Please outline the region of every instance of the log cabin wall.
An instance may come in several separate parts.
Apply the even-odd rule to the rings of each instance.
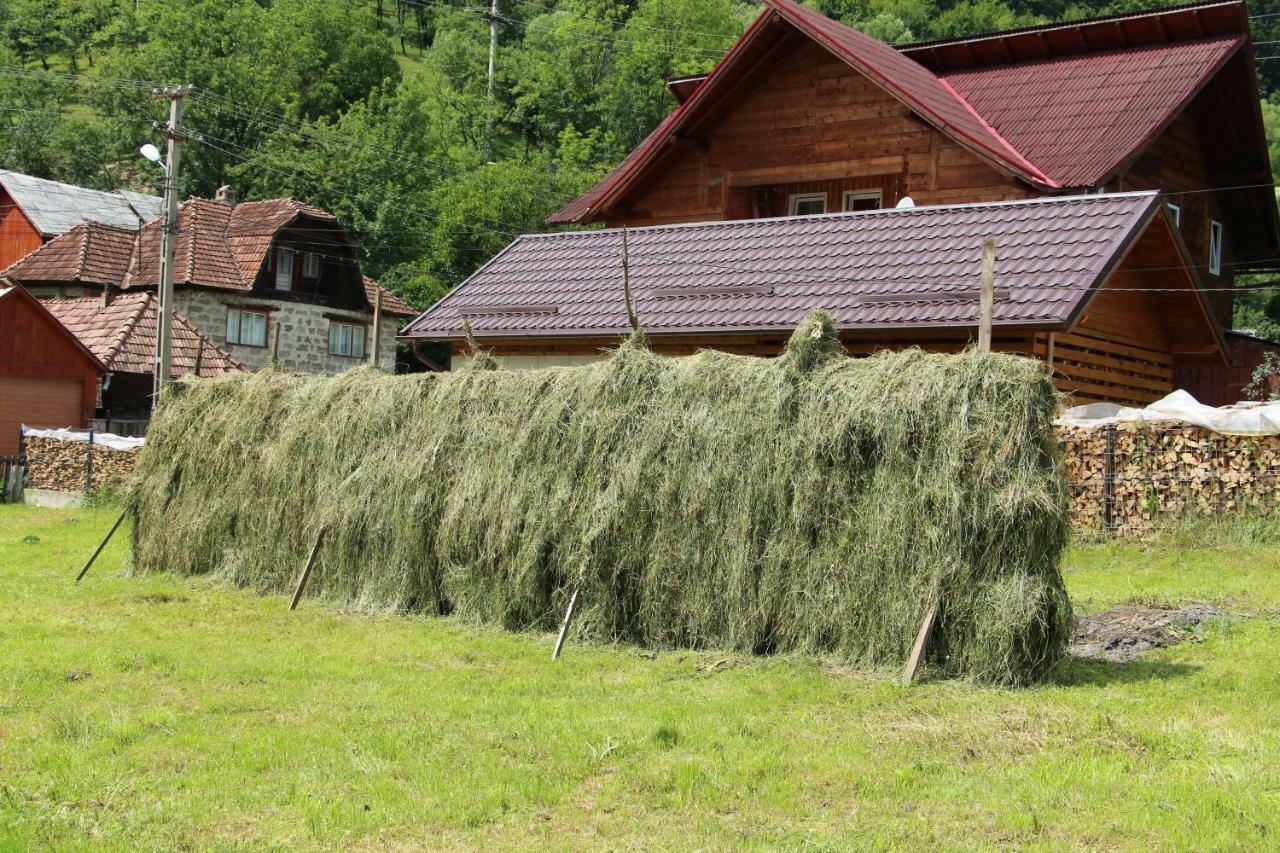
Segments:
[[[792,193],[827,192],[829,212],[839,211],[844,190],[881,190],[884,207],[892,207],[905,194],[921,205],[1008,200],[1028,197],[1033,194],[911,115],[906,106],[816,44],[795,36],[779,57],[727,96],[726,106],[691,133],[680,149],[673,146],[650,180],[604,214],[608,226],[634,226],[786,215],[788,198]]]
[[[1178,116],[1135,162],[1110,188],[1117,191],[1160,190],[1169,194],[1168,200],[1178,206],[1179,230],[1205,286],[1212,288],[1234,287],[1230,232],[1224,230],[1222,263],[1220,273],[1214,274],[1209,271],[1209,238],[1211,221],[1225,222],[1217,193],[1202,191],[1215,185],[1203,152],[1202,135],[1193,109],[1188,109]],[[1232,293],[1218,292],[1210,296],[1218,322],[1228,329],[1231,325],[1233,302]]]

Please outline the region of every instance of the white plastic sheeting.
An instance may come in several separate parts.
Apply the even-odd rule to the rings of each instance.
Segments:
[[[94,432],[92,436],[93,444],[117,450],[133,451],[142,447],[146,441],[141,437],[126,437],[104,432]],[[67,441],[88,441],[91,433],[87,430],[74,430],[65,428],[51,429],[42,429],[27,427],[23,425],[22,430],[24,436],[46,438]]]
[[[1096,403],[1075,407],[1065,411],[1054,424],[1089,427],[1121,422],[1140,421],[1182,421],[1223,435],[1280,435],[1280,402],[1258,403],[1239,403],[1230,406],[1212,407],[1200,403],[1190,394],[1182,390],[1178,390],[1144,408],[1127,408],[1111,403]]]

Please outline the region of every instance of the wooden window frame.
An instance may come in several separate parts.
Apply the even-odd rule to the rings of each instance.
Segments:
[[[318,280],[321,276],[321,268],[322,260],[320,254],[313,252],[303,253],[302,278],[309,280]],[[314,273],[309,272],[308,269],[314,263]]]
[[[824,192],[811,192],[807,193],[793,193],[788,196],[788,216],[805,216],[824,215],[828,212],[828,194]],[[822,211],[815,213],[801,213],[797,211],[801,203],[821,200],[823,207]]]
[[[1221,275],[1224,243],[1224,226],[1220,221],[1211,219],[1209,224],[1208,255],[1208,270],[1211,275]]]
[[[292,248],[280,246],[274,250],[274,270],[272,284],[274,290],[289,292],[293,290],[294,278],[297,270],[296,259],[297,252]],[[286,256],[289,260],[287,278],[287,286],[281,287],[281,279],[284,264],[282,262]]]
[[[330,323],[328,334],[327,350],[329,355],[342,358],[363,359],[367,357],[368,347],[368,324],[362,321],[346,318],[330,318]],[[360,352],[343,353],[334,349],[334,332],[335,328],[344,326],[352,329],[352,340],[354,340],[354,329],[360,329]]]
[[[260,349],[266,348],[270,330],[270,315],[268,311],[244,307],[228,307],[226,330],[226,344],[231,345]],[[262,344],[240,341],[243,332],[245,315],[257,315],[262,317]],[[234,314],[237,318],[236,327],[236,339],[233,341],[231,334],[231,321]]]
[[[854,189],[844,190],[841,195],[841,206],[842,212],[858,212],[851,209],[849,205],[851,201],[870,199],[875,199],[876,205],[875,210],[884,209],[884,190],[879,188],[869,188],[867,189]]]

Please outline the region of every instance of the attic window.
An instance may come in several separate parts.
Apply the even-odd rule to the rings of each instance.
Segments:
[[[292,290],[294,263],[294,250],[282,247],[276,250],[275,289],[285,291]]]
[[[308,252],[303,257],[303,277],[307,279],[317,279],[320,277],[321,263],[321,257],[318,253]]]
[[[878,189],[871,190],[848,190],[843,193],[842,202],[842,209],[846,212],[876,210],[882,208],[882,191]]]
[[[1223,237],[1224,231],[1222,223],[1211,219],[1210,224],[1208,270],[1211,275],[1221,275],[1223,247]]]
[[[794,216],[820,215],[827,213],[827,193],[805,193],[803,194],[793,194],[789,196],[789,215]]]

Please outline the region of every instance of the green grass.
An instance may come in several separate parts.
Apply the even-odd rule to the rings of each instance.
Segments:
[[[0,849],[77,848],[624,847],[991,848],[1264,849],[1280,834],[1280,557],[1273,545],[1224,545],[1214,549],[1093,545],[1071,550],[1066,580],[1082,612],[1125,601],[1210,600],[1241,616],[1206,637],[1123,665],[1067,660],[1041,688],[1002,691],[940,680],[903,688],[890,677],[846,672],[817,660],[708,653],[646,654],[636,648],[570,646],[558,664],[550,663],[551,635],[505,633],[445,619],[362,616],[308,600],[292,615],[283,599],[165,575],[130,578],[123,573],[126,536],[119,537],[79,587],[70,579],[116,515],[110,508],[58,512],[0,505]]]

